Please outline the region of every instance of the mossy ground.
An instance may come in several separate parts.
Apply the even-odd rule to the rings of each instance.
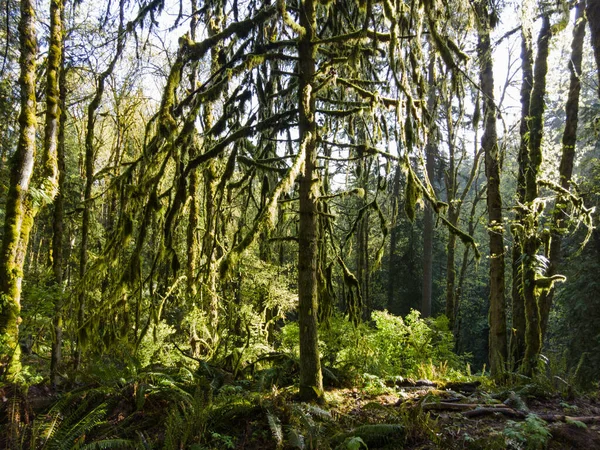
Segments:
[[[398,449],[600,449],[600,400],[597,393],[567,399],[559,394],[544,392],[530,387],[519,390],[472,389],[470,384],[465,392],[445,388],[443,384],[417,385],[406,383],[402,386],[371,388],[335,388],[326,391],[324,405],[309,405],[296,402],[294,388],[275,388],[259,392],[252,383],[225,384],[217,388],[204,378],[181,383],[173,373],[163,378],[159,375],[147,376],[112,386],[71,386],[71,393],[57,391],[44,384],[31,386],[19,403],[22,438],[32,429],[55,416],[57,402],[64,402],[60,417],[66,417],[69,410],[89,401],[82,413],[92,410],[96,404],[106,405],[104,417],[78,437],[86,442],[125,439],[134,448],[246,449],[351,448]],[[518,392],[519,408],[524,408],[527,414],[541,416],[548,414],[598,418],[586,424],[567,421],[548,423],[537,420],[525,420],[496,413],[467,418],[462,410],[448,410],[438,406],[451,403],[486,406],[508,404],[511,393]],[[6,424],[14,392],[5,387],[1,392],[3,400],[1,422]],[[70,403],[63,400],[68,394],[75,400]]]

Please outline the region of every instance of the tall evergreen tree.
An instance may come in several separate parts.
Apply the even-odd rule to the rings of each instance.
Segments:
[[[494,101],[494,83],[491,37],[494,13],[487,1],[477,2],[478,28],[478,55],[480,67],[480,82],[483,99],[483,123],[484,131],[481,142],[484,153],[485,169],[487,180],[487,204],[489,220],[488,224],[490,265],[490,295],[489,318],[490,331],[489,342],[489,354],[491,377],[498,378],[502,377],[508,353],[507,348],[504,261],[504,227],[502,211],[502,201],[500,189],[500,161],[496,125],[496,105]]]

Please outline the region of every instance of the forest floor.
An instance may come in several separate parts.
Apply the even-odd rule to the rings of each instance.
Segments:
[[[574,395],[569,392],[550,392],[533,383],[505,390],[485,388],[478,382],[436,383],[425,380],[403,380],[393,386],[382,386],[378,389],[340,388],[328,389],[325,393],[325,403],[321,406],[301,404],[294,401],[293,388],[258,392],[235,384],[221,386],[220,393],[208,400],[194,395],[198,403],[174,398],[177,392],[173,386],[152,398],[151,394],[140,395],[141,389],[157,392],[151,384],[127,383],[112,391],[105,387],[81,388],[78,402],[62,403],[65,410],[80,410],[82,415],[90,415],[81,405],[101,393],[97,404],[111,405],[97,427],[84,430],[80,425],[84,420],[77,417],[63,435],[88,443],[104,439],[127,438],[133,444],[124,448],[257,449],[459,449],[514,449],[537,450],[600,449],[600,396],[598,392],[586,395]],[[62,397],[45,384],[29,387],[20,421],[34,429],[35,418],[48,420],[53,416],[47,410]],[[187,441],[173,441],[172,448],[166,443],[179,433],[189,436]],[[10,392],[0,389],[1,398],[5,407],[10,401]],[[94,412],[97,408],[91,402],[85,407]],[[62,419],[66,429],[68,419]]]
[[[441,389],[425,381],[422,386],[403,387],[396,393],[373,395],[355,389],[331,391],[329,395],[332,401],[343,414],[354,417],[357,423],[380,423],[389,420],[390,410],[402,410],[407,433],[404,437],[404,442],[388,442],[381,448],[426,449],[540,449],[566,450],[571,449],[600,449],[600,400],[597,395],[573,397],[567,400],[558,394],[551,395],[543,394],[533,385],[524,386],[519,394],[512,391],[487,392],[471,383],[456,383]]]

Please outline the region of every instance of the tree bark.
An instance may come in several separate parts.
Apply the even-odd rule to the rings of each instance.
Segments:
[[[502,214],[502,202],[500,190],[500,162],[496,126],[496,106],[494,100],[494,86],[492,52],[490,37],[490,18],[486,2],[479,2],[477,7],[480,23],[478,37],[478,54],[480,61],[480,83],[483,96],[484,130],[481,141],[481,145],[484,152],[485,168],[487,183],[487,204],[489,220],[488,227],[490,255],[490,295],[489,318],[490,331],[489,340],[489,355],[491,376],[497,379],[502,378],[507,355],[506,314],[505,300],[504,259],[504,243],[503,238],[504,226]]]
[[[199,222],[199,204],[197,196],[198,194],[198,178],[197,169],[190,171],[188,189],[188,197],[190,200],[190,207],[186,235],[186,260],[187,293],[189,301],[194,301],[197,294],[196,279],[198,252],[198,234],[197,230]],[[191,0],[190,3],[192,15],[190,22],[190,36],[192,41],[196,41],[196,30],[198,22],[197,11],[197,4],[196,0]],[[191,90],[196,89],[198,62],[191,63],[189,81]],[[189,150],[190,154],[189,157],[193,158],[197,156],[195,146],[191,145]]]
[[[217,249],[218,221],[219,214],[217,198],[218,194],[217,189],[219,182],[219,168],[216,159],[211,159],[206,165],[202,173],[204,184],[204,202],[205,230],[202,248],[203,256],[206,262],[206,282],[204,283],[203,308],[210,319],[210,324],[209,328],[212,342],[218,342],[219,312],[218,281]],[[222,29],[224,18],[224,13],[222,4],[218,2],[213,5],[211,12],[206,18],[208,22],[206,26],[210,36],[217,35]],[[211,73],[217,73],[220,67],[219,56],[221,45],[216,45],[211,48],[210,54],[211,58]],[[205,102],[205,126],[208,131],[214,124],[214,102]]]
[[[388,278],[388,294],[387,307],[390,312],[397,314],[399,311],[399,302],[395,300],[396,290],[396,280],[397,276],[395,272],[396,270],[397,257],[396,250],[398,238],[398,233],[397,220],[399,207],[398,207],[400,195],[400,179],[401,169],[398,165],[395,170],[393,181],[392,198],[392,213],[389,257]]]
[[[530,107],[529,150],[528,162],[525,174],[526,189],[525,194],[525,206],[529,209],[528,213],[531,217],[525,220],[530,223],[524,226],[525,235],[523,245],[522,269],[523,279],[523,291],[526,321],[525,342],[525,351],[522,368],[524,374],[531,375],[537,364],[537,359],[541,351],[542,342],[541,331],[540,312],[536,290],[536,260],[540,242],[537,229],[538,225],[537,214],[535,210],[534,203],[538,195],[538,177],[542,160],[542,154],[541,143],[543,135],[543,117],[545,106],[544,99],[546,88],[547,63],[550,39],[552,34],[549,16],[545,15],[542,20],[542,25],[538,39],[538,47],[535,62],[532,94]]]
[[[10,184],[5,207],[5,220],[0,262],[0,346],[0,367],[7,382],[16,382],[21,368],[19,343],[20,303],[24,255],[20,254],[26,248],[32,221],[26,210],[26,205],[33,171],[35,154],[36,112],[36,103],[35,80],[37,44],[35,25],[35,8],[32,0],[21,0],[20,8],[21,14],[19,27],[21,56],[19,62],[21,71],[19,81],[21,93],[21,109],[19,117],[19,139],[16,152],[13,157]]]
[[[571,73],[568,97],[566,104],[566,112],[565,127],[562,138],[562,154],[559,168],[560,184],[563,189],[569,190],[572,177],[576,146],[580,91],[581,87],[582,60],[586,21],[584,13],[585,5],[585,0],[580,0],[576,6],[575,23],[571,48],[571,57],[569,63],[569,69]],[[557,274],[561,260],[562,232],[566,216],[564,210],[568,206],[561,201],[561,197],[557,196],[553,213],[551,230],[552,234],[549,257],[549,266],[546,276],[550,277]],[[539,304],[541,320],[541,331],[542,343],[546,334],[549,316],[555,290],[552,285],[548,290],[542,291],[539,300]]]
[[[594,52],[596,63],[599,83],[598,92],[600,97],[600,0],[588,0],[586,10],[587,19],[589,24],[591,35],[591,41]]]
[[[65,108],[66,98],[66,76],[63,57],[64,51],[64,32],[63,28],[64,6],[62,0],[53,0],[50,5],[51,23],[51,42],[48,60],[47,101],[47,111],[45,145],[48,151],[56,143],[57,192],[54,202],[52,249],[52,260],[53,282],[57,289],[53,321],[53,335],[51,352],[50,375],[51,384],[56,385],[58,380],[58,370],[61,363],[62,329],[63,262],[64,218],[64,191],[66,177],[65,168],[65,128],[66,112]],[[51,106],[51,101],[55,97],[59,104]],[[57,122],[57,125],[49,126],[50,122]]]
[[[522,70],[521,101],[520,144],[518,156],[518,172],[516,194],[517,204],[524,204],[526,184],[525,175],[528,164],[529,154],[528,144],[529,140],[529,114],[533,81],[533,55],[531,31],[529,24],[529,11],[523,11],[525,19],[522,27],[521,54]],[[525,350],[525,331],[526,327],[525,304],[523,293],[522,272],[522,251],[519,232],[513,232],[512,263],[512,327],[511,344],[512,358],[517,368],[521,363]],[[515,216],[515,223],[520,224],[523,219],[523,210],[518,206]]]
[[[113,71],[124,49],[126,33],[123,26],[124,16],[123,12],[124,2],[120,1],[120,21],[116,51],[106,70],[100,74],[94,96],[87,109],[87,117],[84,160],[85,176],[81,236],[81,240],[79,252],[79,272],[80,282],[84,279],[87,267],[88,255],[88,246],[92,205],[92,190],[94,179],[94,149],[96,113],[100,105],[105,89],[106,81]],[[81,329],[84,323],[86,304],[86,291],[83,287],[79,294],[78,303],[77,328]],[[75,354],[74,368],[79,368],[81,361],[81,342],[78,336]]]
[[[422,317],[427,317],[431,316],[432,310],[433,267],[433,248],[434,226],[434,212],[431,204],[426,204],[424,212],[423,247],[423,279],[422,292],[421,313]],[[432,55],[429,67],[429,79],[428,110],[430,115],[427,145],[425,149],[426,167],[427,175],[432,182],[435,178],[435,162],[438,152],[437,132],[437,127],[435,119],[437,90],[434,72],[435,64],[435,57]]]
[[[300,25],[305,30],[299,39],[299,125],[300,151],[305,152],[305,160],[304,169],[299,181],[299,204],[300,214],[298,239],[299,243],[298,272],[300,347],[300,380],[299,397],[303,400],[321,400],[323,396],[323,389],[321,368],[318,347],[317,324],[318,301],[317,262],[318,258],[317,213],[317,198],[318,194],[316,174],[317,143],[315,115],[316,106],[315,95],[312,91],[312,86],[315,76],[315,46],[312,42],[316,28],[316,12],[313,0],[306,0],[300,5]]]

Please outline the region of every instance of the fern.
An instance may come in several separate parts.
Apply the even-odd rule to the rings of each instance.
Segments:
[[[85,440],[87,434],[95,427],[104,422],[104,418],[106,414],[107,403],[101,403],[86,414],[71,426],[65,426],[70,423],[66,421],[58,428],[56,433],[48,444],[48,449],[67,450],[76,448],[80,448]]]
[[[357,436],[347,438],[341,446],[341,447],[346,450],[355,450],[368,449],[368,447],[364,441],[359,437]],[[338,448],[340,447],[339,445]]]
[[[303,435],[297,429],[291,428],[288,432],[288,437],[287,441],[289,446],[295,449],[303,450],[305,447],[305,439]]]
[[[323,420],[329,420],[332,418],[330,412],[326,410],[315,405],[310,404],[306,404],[305,406],[306,412]]]
[[[396,441],[404,439],[406,434],[404,426],[397,424],[373,424],[360,426],[349,432],[345,433],[340,433],[332,437],[331,442],[334,445],[339,446],[348,441],[352,438],[356,437],[360,438],[367,447],[381,447]]]
[[[190,403],[181,402],[173,407],[169,412],[166,423],[165,436],[163,447],[165,449],[174,449],[184,448],[189,441],[201,438],[205,432],[210,408],[204,399],[203,392],[199,389],[197,389]]]
[[[124,439],[106,439],[81,446],[81,450],[100,450],[117,449],[121,449],[136,448],[135,442],[130,440]]]
[[[283,448],[283,430],[279,418],[274,415],[271,411],[267,410],[267,413],[266,413],[269,426],[277,445],[277,449]]]
[[[520,422],[508,421],[505,429],[503,433],[507,440],[507,444],[511,444],[524,445],[527,450],[540,450],[546,447],[551,435],[546,422],[534,414],[529,414],[526,418],[524,422]]]
[[[321,440],[326,430],[326,426],[332,421],[331,413],[317,406],[307,404],[293,405],[289,436],[289,440],[293,442],[292,446],[302,449],[306,448],[311,449],[315,449],[322,448]],[[319,418],[319,421],[314,420]],[[299,427],[295,428],[296,424]]]

